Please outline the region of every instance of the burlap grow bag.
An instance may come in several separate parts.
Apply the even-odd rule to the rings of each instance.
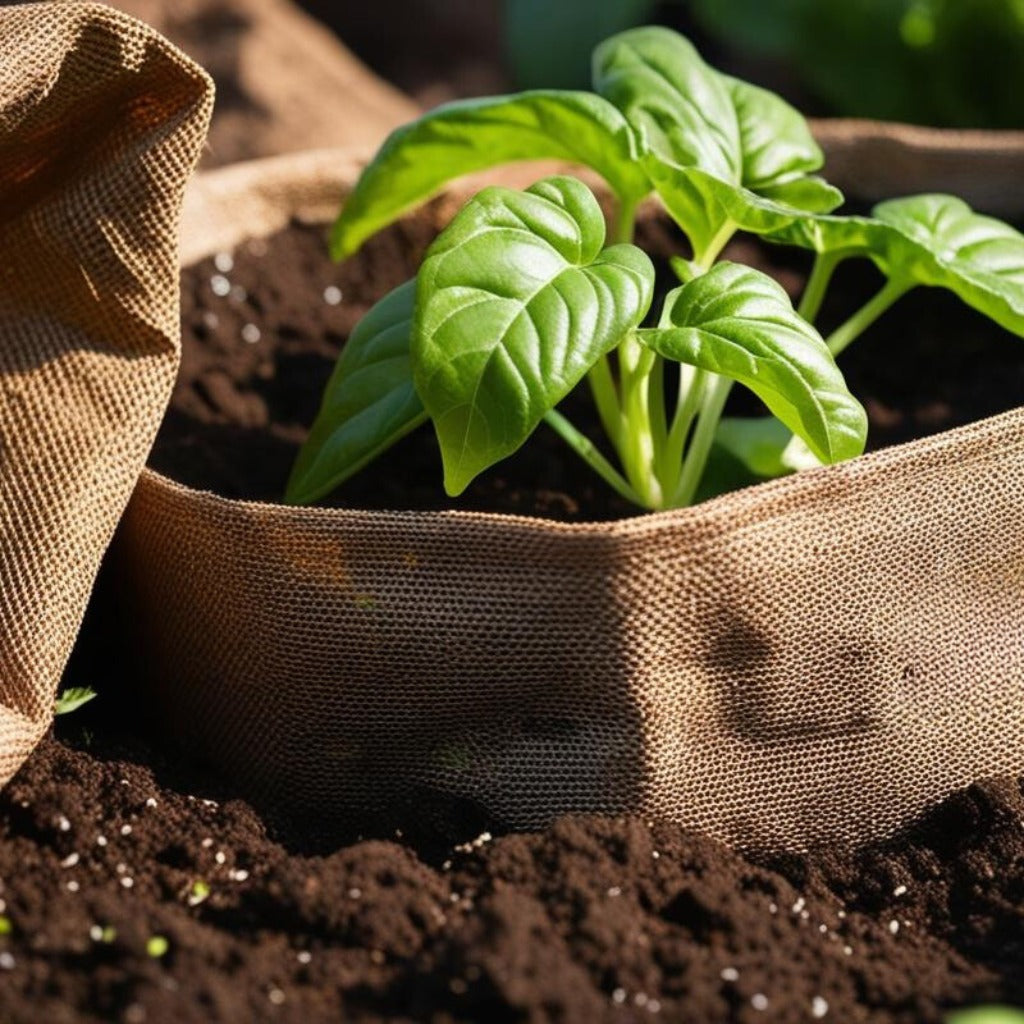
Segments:
[[[202,146],[213,96],[207,76],[152,32],[129,18],[98,5],[65,4],[0,8],[0,783],[16,769],[51,721],[55,690],[80,622],[99,562],[139,474],[169,396],[178,360],[176,241],[181,194]]]
[[[1024,410],[936,437],[728,496],[697,508],[597,526],[464,513],[377,513],[285,507],[229,501],[144,472],[124,521],[119,550],[152,691],[171,729],[194,740],[254,794],[332,816],[352,809],[447,794],[476,802],[511,826],[535,826],[569,810],[628,811],[672,817],[743,845],[798,846],[833,838],[858,842],[890,833],[943,795],[984,775],[1024,769]],[[294,214],[327,219],[355,175],[354,161],[341,152],[247,164],[200,177],[186,212],[183,253],[188,261],[280,227]]]
[[[734,495],[693,510],[588,527],[470,514],[391,514],[291,509],[226,501],[143,472],[124,518],[115,554],[124,574],[122,638],[146,656],[138,686],[176,732],[234,773],[250,794],[331,815],[410,799],[465,798],[512,825],[534,825],[566,810],[635,811],[684,820],[741,845],[800,846],[830,837],[858,841],[887,834],[946,793],[982,775],[1024,768],[1024,544],[1019,526],[1024,462],[1024,411],[847,464]],[[104,7],[64,4],[0,9],[0,759],[0,780],[15,769],[49,722],[54,691],[102,554],[136,480],[168,397],[178,357],[175,239],[181,191],[202,144],[212,96],[206,76],[150,31]],[[327,218],[356,171],[351,156],[324,154],[232,168],[203,178],[187,209],[183,251],[188,260],[276,228],[294,213]],[[847,163],[862,180],[871,137],[912,166],[929,147],[895,129],[843,129]],[[999,160],[1021,159],[1011,144]]]

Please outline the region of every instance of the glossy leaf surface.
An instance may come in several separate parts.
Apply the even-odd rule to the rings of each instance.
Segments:
[[[416,387],[435,425],[444,463],[446,490],[458,495],[476,474],[515,451],[551,409],[567,395],[593,365],[639,323],[650,305],[655,273],[648,257],[630,244],[605,248],[605,219],[592,193],[576,179],[554,176],[522,192],[501,188],[487,188],[470,200],[432,247],[420,271],[412,348]]]
[[[326,389],[320,410],[295,464],[285,493],[288,503],[309,503],[325,495],[425,420],[427,415],[415,391],[409,350],[416,281],[409,281],[386,295],[360,321],[344,347]]]
[[[962,199],[947,195],[930,194],[888,201],[876,206],[873,212],[876,219],[897,233],[876,257],[876,261],[890,277],[908,278],[919,284],[943,287],[953,291],[964,301],[1015,333],[1024,335],[1024,235],[999,220],[975,213]]]
[[[644,151],[642,157],[648,175],[670,212],[688,233],[697,252],[704,250],[728,221],[747,230],[760,232],[778,229],[801,215],[801,208],[816,210],[833,209],[842,201],[839,192],[810,174],[822,165],[822,155],[801,114],[774,94],[710,69],[687,39],[665,28],[648,27],[623,32],[596,48],[594,60],[595,90],[619,108],[637,132]]]
[[[587,92],[540,90],[515,95],[458,101],[447,104],[392,132],[359,179],[333,228],[331,245],[336,260],[354,253],[365,239],[460,176],[513,161],[548,159],[562,159],[587,165],[603,176],[618,195],[635,201],[651,190],[642,168],[637,163],[634,136],[622,114],[603,98]]]
[[[1024,335],[1024,235],[997,219],[975,213],[962,199],[942,194],[926,194],[892,200],[878,205],[870,218],[825,216],[793,222],[775,233],[776,240],[801,245],[821,253],[869,256],[888,277],[908,284],[942,287],[955,292],[963,301],[1018,335]]]
[[[708,272],[668,294],[665,311],[672,326],[637,331],[640,340],[662,356],[718,373],[750,387],[783,424],[802,438],[821,461],[831,463],[854,456],[863,450],[867,427],[866,414],[858,401],[849,393],[841,373],[819,334],[794,311],[783,289],[767,275],[743,266],[722,261]]]

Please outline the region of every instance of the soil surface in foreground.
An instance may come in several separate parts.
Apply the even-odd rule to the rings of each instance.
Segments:
[[[946,801],[900,843],[846,855],[831,851],[756,861],[678,827],[632,819],[564,818],[542,833],[464,836],[460,843],[420,845],[400,835],[316,849],[305,830],[268,829],[249,805],[136,741],[99,731],[102,698],[44,742],[0,797],[0,1019],[13,1024],[76,1022],[191,1022],[466,1021],[839,1021],[940,1022],[946,1007],[987,1000],[1024,1003],[1024,792],[1016,780],[989,781]]]

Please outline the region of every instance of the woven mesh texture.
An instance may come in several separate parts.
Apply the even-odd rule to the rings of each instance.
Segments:
[[[50,722],[57,683],[77,632],[98,565],[134,485],[169,397],[178,359],[177,229],[183,188],[201,149],[212,102],[211,84],[200,70],[139,23],[99,5],[40,5],[0,8],[0,783],[15,771]]]
[[[511,826],[531,827],[571,810],[650,813],[694,825],[741,847],[800,848],[829,839],[857,843],[891,834],[928,806],[981,776],[1024,769],[1024,409],[952,432],[727,496],[693,509],[585,526],[455,512],[388,514],[253,505],[197,493],[146,470],[127,512],[117,546],[133,623],[147,660],[147,678],[170,728],[189,737],[256,796],[330,815],[437,792],[473,800]],[[295,213],[328,217],[355,170],[351,155],[322,153],[234,167],[198,178],[185,212],[185,251],[193,259],[240,241],[241,231],[269,234]]]

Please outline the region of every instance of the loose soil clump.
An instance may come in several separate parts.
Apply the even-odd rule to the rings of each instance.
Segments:
[[[1024,792],[1015,780],[985,782],[945,802],[907,839],[852,855],[829,851],[757,861],[676,826],[627,818],[568,817],[539,833],[493,837],[485,832],[448,847],[416,847],[400,836],[351,842],[331,850],[310,850],[308,833],[268,828],[247,804],[136,740],[92,730],[60,726],[70,737],[48,737],[0,797],[0,897],[7,933],[0,938],[0,1014],[8,1022],[160,1022],[493,1021],[625,1022],[650,1020],[931,1022],[941,1020],[944,1007],[986,1000],[1024,1002]]]

